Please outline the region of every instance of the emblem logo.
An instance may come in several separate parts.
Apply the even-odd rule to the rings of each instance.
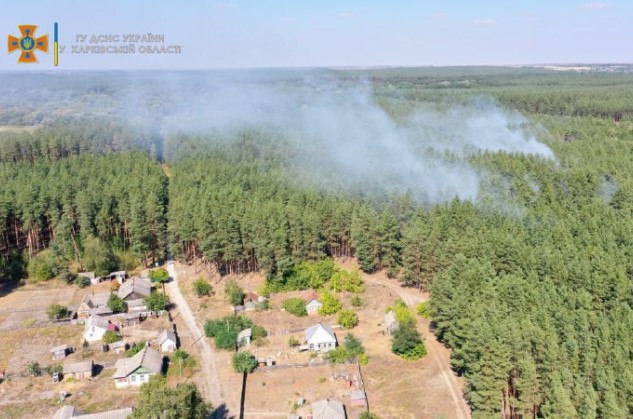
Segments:
[[[18,59],[18,63],[36,63],[37,59],[35,55],[35,51],[38,50],[48,54],[48,33],[38,38],[34,36],[37,29],[37,25],[18,25],[21,35],[19,38],[12,35],[8,35],[8,53],[12,53],[19,49],[21,53]]]

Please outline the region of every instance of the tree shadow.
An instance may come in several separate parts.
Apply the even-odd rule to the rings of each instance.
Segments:
[[[221,405],[216,407],[209,417],[209,419],[234,419],[234,416],[231,416],[229,410],[224,402]]]

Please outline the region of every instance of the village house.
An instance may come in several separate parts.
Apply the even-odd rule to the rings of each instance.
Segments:
[[[399,326],[399,324],[396,319],[393,310],[390,310],[389,312],[385,314],[384,319],[385,330],[388,335],[391,335],[396,331]]]
[[[66,377],[71,377],[77,379],[91,378],[93,375],[94,364],[93,361],[82,361],[84,362],[69,363],[63,365],[63,375]]]
[[[305,344],[301,346],[301,349],[312,351],[327,352],[336,348],[337,342],[336,337],[331,327],[326,325],[319,324],[312,326],[305,330]]]
[[[171,331],[163,330],[159,335],[156,342],[161,352],[174,352],[177,348],[177,339],[175,333]]]
[[[138,312],[145,315],[149,314],[147,306],[144,299],[150,295],[152,286],[150,281],[143,278],[135,277],[123,283],[117,291],[117,295],[126,302],[128,308],[128,312]]]
[[[86,322],[83,337],[88,342],[93,342],[98,341],[102,339],[106,331],[116,331],[116,326],[107,319],[103,317],[97,316],[91,316]]]
[[[110,297],[110,293],[106,292],[102,293],[93,293],[85,295],[77,309],[77,318],[80,320],[87,320],[91,315],[104,316],[112,314],[112,310],[107,305],[108,301]]]
[[[246,346],[250,345],[252,337],[252,328],[248,328],[238,333],[237,340],[238,347],[239,346]]]
[[[313,290],[308,290],[302,297],[306,304],[306,308],[307,314],[316,314],[323,304],[318,300],[319,296],[317,292]]]
[[[338,400],[326,399],[322,399],[312,403],[312,419],[346,419],[346,415],[344,406],[342,402]]]
[[[163,358],[161,354],[157,351],[146,345],[144,349],[132,357],[120,359],[115,364],[116,370],[113,376],[116,388],[125,388],[131,386],[139,386],[148,381],[151,376],[162,373]]]
[[[80,410],[73,406],[69,405],[65,405],[56,411],[52,419],[67,419],[71,418],[86,419],[125,419],[131,415],[133,411],[131,407],[108,411],[100,412],[99,413],[85,414]]]
[[[55,360],[60,360],[65,358],[71,351],[67,344],[63,344],[63,345],[58,346],[51,349],[50,351],[52,355],[52,359]]]

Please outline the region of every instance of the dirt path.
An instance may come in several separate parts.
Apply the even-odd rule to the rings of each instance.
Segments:
[[[455,417],[459,419],[467,419],[471,417],[470,409],[463,397],[463,384],[453,372],[450,367],[450,351],[440,343],[430,329],[430,322],[425,321],[424,335],[425,345],[430,358],[436,365],[441,372],[442,380],[449,390],[455,411]],[[379,275],[369,275],[363,274],[364,280],[368,283],[381,285],[395,292],[409,307],[415,311],[419,303],[428,300],[428,295],[424,293],[420,293],[414,289],[402,287],[393,281],[383,278]]]
[[[196,323],[194,316],[188,304],[180,291],[178,284],[176,266],[176,262],[168,262],[167,269],[172,279],[166,286],[166,290],[172,303],[175,303],[183,319],[189,330],[190,335],[195,339],[200,338],[196,342],[200,350],[202,366],[202,370],[206,378],[205,381],[206,385],[202,392],[206,400],[212,403],[216,407],[220,406],[223,402],[220,384],[216,367],[214,354],[207,340],[203,336],[201,329]]]

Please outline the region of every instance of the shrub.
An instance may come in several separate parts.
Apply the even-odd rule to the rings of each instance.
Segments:
[[[90,279],[86,277],[78,276],[77,276],[75,280],[75,284],[80,288],[84,288],[90,285]]]
[[[371,413],[367,411],[364,412],[360,414],[359,419],[380,419],[379,416],[373,413]]]
[[[352,358],[348,352],[344,347],[338,347],[333,350],[327,352],[324,357],[326,361],[335,364],[339,364],[348,362]]]
[[[57,304],[51,304],[47,309],[47,314],[50,320],[55,320],[67,317],[69,313],[68,309],[64,306]]]
[[[299,340],[293,336],[290,336],[288,340],[288,345],[293,348],[299,346],[300,344]]]
[[[365,350],[361,342],[351,334],[346,334],[343,345],[333,350],[326,353],[325,360],[331,363],[344,363],[356,359],[365,366],[368,361],[368,358],[365,353]]]
[[[354,295],[351,300],[351,303],[353,307],[361,307],[363,303],[363,301],[360,296],[356,295]]]
[[[36,377],[41,375],[42,373],[42,369],[39,363],[35,361],[29,363],[27,367],[29,374]]]
[[[331,278],[329,284],[331,289],[336,292],[346,291],[356,293],[364,292],[364,285],[361,277],[359,271],[348,271],[340,268],[336,268],[334,273]]]
[[[169,298],[164,294],[160,292],[154,291],[147,297],[144,300],[150,310],[156,312],[165,309],[169,302]]]
[[[213,320],[207,320],[204,326],[204,331],[206,336],[214,339],[215,346],[219,349],[231,350],[236,348],[238,332],[253,326],[253,324],[251,320],[244,316],[227,316],[225,317]]]
[[[358,325],[359,321],[358,315],[356,312],[349,310],[343,310],[338,313],[337,323],[343,327],[347,329],[351,329]]]
[[[426,351],[420,335],[415,326],[415,323],[410,322],[406,322],[400,324],[400,325],[393,335],[392,348],[392,352],[405,359],[412,360],[418,359],[426,355]]]
[[[151,282],[160,283],[166,283],[169,279],[169,274],[166,269],[162,268],[156,268],[158,269],[150,270],[149,273],[149,277],[151,281]]]
[[[176,349],[176,350],[173,355],[173,358],[176,360],[180,360],[180,359],[184,360],[188,358],[189,358],[190,355],[185,351],[181,349]]]
[[[318,261],[308,261],[300,263],[286,270],[283,275],[276,278],[270,279],[267,283],[267,292],[273,292],[299,290],[304,290],[310,288],[321,288],[332,277],[335,267],[332,258],[325,258]]]
[[[68,284],[71,284],[76,281],[77,277],[77,275],[76,275],[71,272],[67,270],[63,270],[65,271],[61,272],[60,277],[63,280]]]
[[[418,305],[417,310],[417,314],[423,317],[424,318],[429,318],[430,316],[430,309],[428,303],[429,302],[423,302]]]
[[[51,257],[50,252],[44,251],[32,258],[28,263],[27,271],[30,277],[37,282],[49,280],[55,276],[57,268],[53,258]]]
[[[232,357],[232,365],[235,372],[242,373],[250,373],[256,369],[257,365],[257,361],[254,355],[249,352],[236,352]]]
[[[257,312],[261,312],[266,311],[270,309],[270,304],[268,299],[266,299],[264,300],[255,304],[255,309]]]
[[[131,346],[126,352],[126,356],[128,357],[132,357],[145,348],[146,344],[145,342],[140,342]]]
[[[322,305],[319,309],[319,314],[324,315],[336,314],[342,307],[340,302],[332,293],[328,292],[323,292],[321,296],[321,301]]]
[[[102,339],[104,343],[109,344],[119,341],[121,339],[117,333],[113,331],[107,330],[104,334]]]
[[[252,340],[255,341],[262,339],[263,339],[267,336],[267,332],[265,328],[259,325],[253,325],[251,329],[252,329]]]
[[[127,309],[127,303],[116,294],[115,293],[111,293],[107,303],[107,306],[115,313],[121,313],[126,311]]]
[[[245,294],[243,290],[237,283],[235,280],[231,279],[227,283],[224,290],[225,296],[227,300],[230,304],[234,306],[241,305],[243,302],[244,296]]]
[[[415,323],[415,318],[413,314],[404,301],[399,300],[394,303],[394,305],[388,308],[386,311],[393,310],[396,319],[400,324],[405,323]]]
[[[307,315],[306,305],[305,301],[301,298],[296,297],[287,299],[283,302],[282,307],[288,312],[296,316],[301,317]]]
[[[200,277],[194,281],[193,286],[193,290],[196,296],[200,297],[205,296],[210,296],[213,292],[213,287],[208,281],[201,277]]]

